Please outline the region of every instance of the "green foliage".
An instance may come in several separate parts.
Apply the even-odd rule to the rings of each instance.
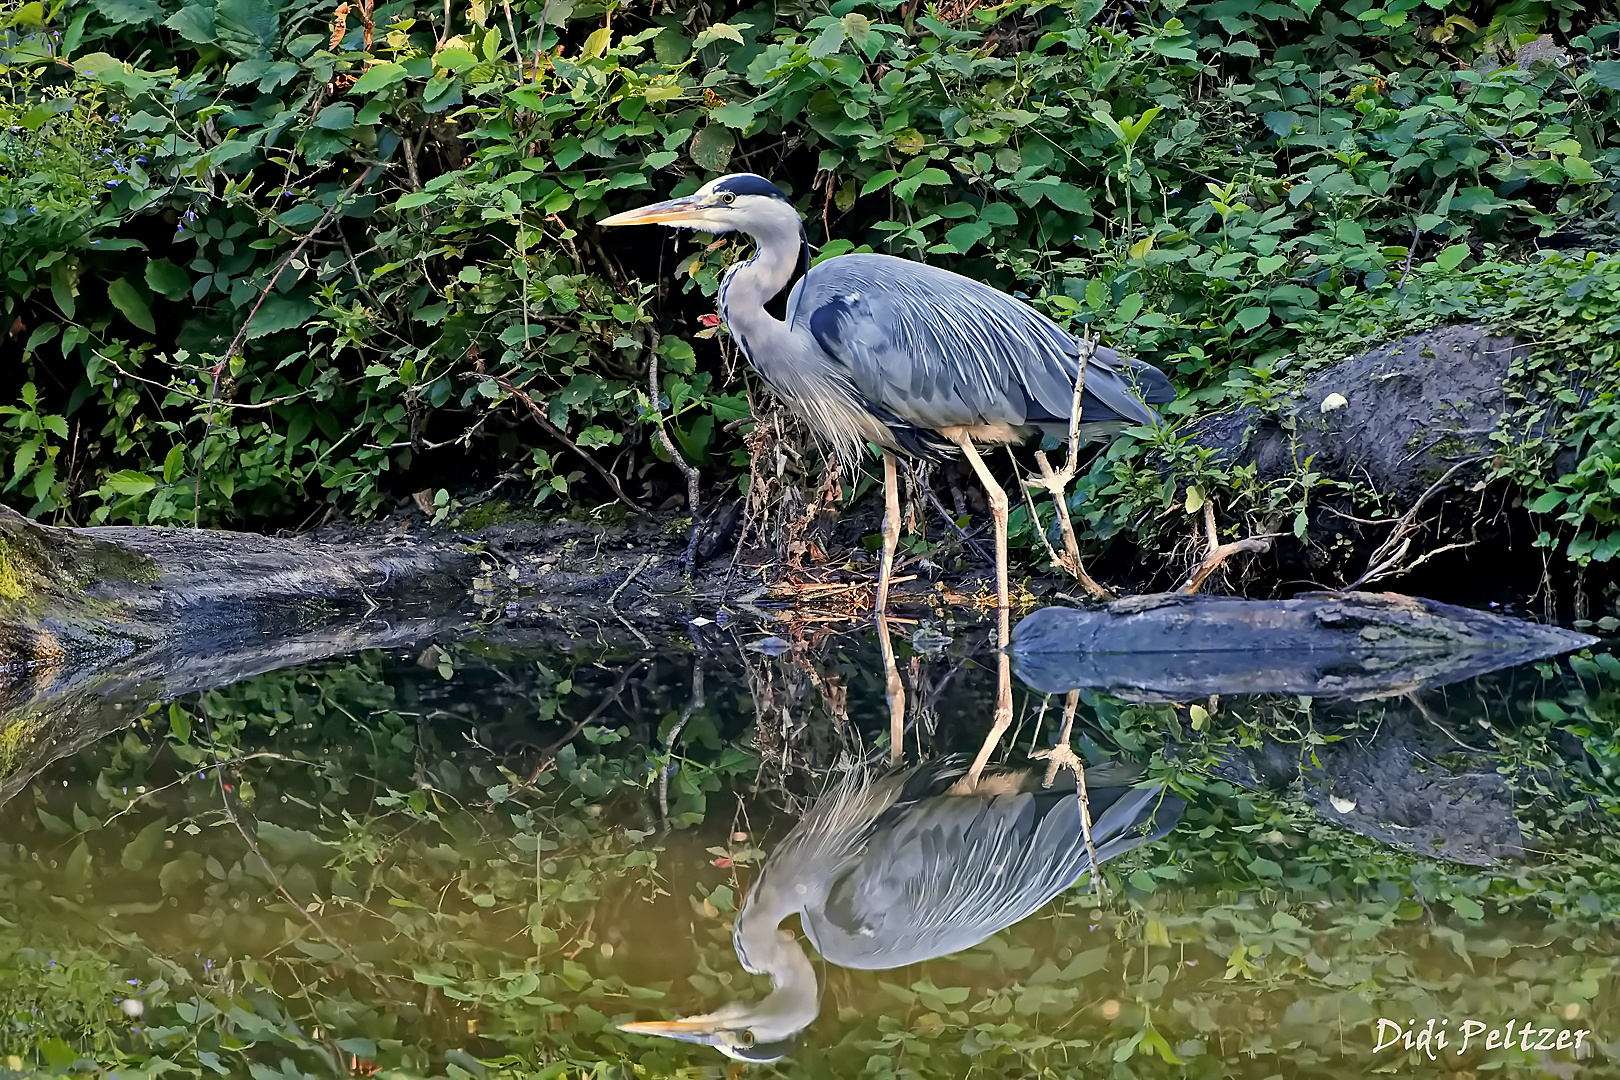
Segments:
[[[411,664],[374,654],[266,676],[159,707],[58,764],[0,810],[0,1061],[16,1055],[26,1068],[207,1075],[325,1075],[381,1068],[390,1076],[675,1075],[718,1063],[713,1050],[614,1032],[616,1020],[706,1010],[766,989],[737,970],[730,923],[759,861],[794,819],[761,799],[760,716],[745,673],[709,658],[709,705],[688,701],[690,655],[660,652],[622,727],[590,721],[622,662],[609,657],[525,652],[475,640],[422,651]],[[1226,753],[1272,739],[1307,760],[1329,742],[1373,733],[1401,700],[1338,704],[1270,698],[1226,702],[1167,764],[1155,757],[1181,712],[1087,696],[1084,722],[1101,740],[1173,779],[1191,802],[1170,836],[1106,864],[1108,900],[1080,885],[1040,914],[964,953],[900,971],[827,970],[825,1015],[778,1069],[784,1076],[887,1076],[897,1060],[915,1077],[1084,1075],[1128,1061],[1134,1075],[1339,1076],[1347,1066],[1401,1067],[1404,1056],[1370,1056],[1370,1027],[1377,1015],[1538,1019],[1603,1032],[1614,1020],[1620,795],[1620,663],[1604,653],[1449,690],[1447,724],[1467,732],[1516,790],[1528,859],[1471,868],[1414,858],[1345,831],[1287,796],[1242,790],[1212,774]],[[988,670],[977,669],[942,702],[938,738],[978,737]],[[840,640],[832,650],[851,709],[881,694],[867,644]],[[684,715],[670,788],[673,835],[658,831],[651,796],[668,757],[658,748]],[[1470,1059],[1517,1076],[1545,1065],[1535,1054]],[[534,758],[521,748],[584,721],[580,738]],[[815,744],[847,722],[807,708]]]
[[[777,178],[797,199],[823,255],[873,248],[943,263],[1027,296],[1076,329],[1100,334],[1172,372],[1184,391],[1172,415],[1265,397],[1272,382],[1343,343],[1369,296],[1428,308],[1437,284],[1489,264],[1511,273],[1533,247],[1600,214],[1615,191],[1615,25],[1594,25],[1570,4],[1529,4],[1509,15],[1459,3],[1150,4],[1124,16],[1090,0],[1017,2],[949,21],[885,0],[820,13],[735,6],[654,14],[591,3],[427,11],[254,1],[70,0],[54,9],[11,8],[3,57],[6,160],[39,164],[0,173],[9,319],[38,416],[63,418],[67,438],[14,424],[4,442],[32,511],[78,521],[290,520],[325,502],[364,516],[422,488],[455,497],[504,473],[527,476],[530,504],[601,501],[580,451],[646,483],[647,500],[679,486],[649,428],[662,422],[685,457],[722,474],[746,461],[747,378],[695,329],[739,244],[728,238],[665,263],[664,250],[612,248],[591,223],[612,211],[744,166]],[[1161,488],[1114,454],[1075,503],[1097,539],[1132,530]],[[1526,34],[1554,26],[1590,63],[1503,65]],[[1297,520],[1314,482],[1240,497]],[[646,394],[648,352],[657,347],[659,402]],[[80,447],[68,471],[48,451],[63,442]],[[527,396],[574,449],[531,420]]]

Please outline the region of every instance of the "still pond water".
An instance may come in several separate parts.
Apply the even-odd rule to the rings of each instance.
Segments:
[[[709,627],[707,637],[633,651],[599,644],[566,649],[470,636],[279,670],[175,701],[138,701],[110,719],[77,709],[52,760],[26,778],[0,753],[0,1041],[0,1074],[466,1077],[1056,1077],[1461,1075],[1612,1077],[1620,1045],[1620,664],[1602,647],[1437,688],[1356,702],[1233,696],[1186,705],[1135,703],[1083,692],[1073,736],[1089,767],[1103,882],[1086,877],[1007,929],[962,940],[952,955],[875,971],[810,960],[809,1016],[733,1027],[733,1055],[777,1060],[739,1065],[711,1045],[619,1031],[618,1023],[688,1017],[767,998],[773,982],[740,966],[731,930],[753,882],[813,880],[788,832],[856,761],[885,759],[888,727],[878,652],[871,632],[789,643]],[[949,779],[978,745],[995,705],[995,663],[981,632],[919,635],[901,648],[910,709],[905,758]],[[940,877],[969,847],[948,830],[931,859],[936,884],[888,893],[891,933],[989,919],[963,900],[991,871]],[[1064,699],[1022,690],[992,770],[1022,775],[1061,727]],[[1162,817],[1107,848],[1108,789],[1132,765]],[[1038,762],[1021,798],[1072,841],[1077,817],[1072,775],[1043,792]],[[910,814],[942,812],[938,786],[910,791]],[[783,925],[816,938],[810,915]]]

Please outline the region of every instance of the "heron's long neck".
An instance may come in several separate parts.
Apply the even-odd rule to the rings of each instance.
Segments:
[[[777,902],[756,902],[762,898],[756,894],[745,904],[736,924],[734,940],[743,967],[753,972],[769,974],[774,990],[759,1006],[760,1010],[788,1021],[798,1031],[813,1022],[819,1011],[820,1003],[816,973],[805,951],[790,933],[779,929],[779,924],[799,907],[784,898]]]
[[[771,315],[764,306],[785,289],[792,280],[805,250],[805,240],[802,226],[792,208],[783,204],[779,214],[749,224],[749,234],[756,243],[756,251],[751,258],[729,269],[722,283],[719,295],[720,312],[743,354],[754,362],[791,351],[794,343],[786,323]]]

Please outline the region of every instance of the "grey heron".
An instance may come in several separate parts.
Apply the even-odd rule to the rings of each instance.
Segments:
[[[940,268],[882,254],[844,254],[811,266],[811,252],[800,215],[786,195],[763,177],[740,172],[709,181],[692,194],[607,217],[601,226],[656,224],[717,234],[740,230],[756,242],[752,257],[729,268],[719,288],[719,312],[738,348],[764,380],[852,469],[867,442],[882,450],[886,512],[876,602],[879,617],[885,613],[900,528],[895,454],[931,460],[960,451],[987,491],[994,526],[999,647],[1009,644],[1008,499],[976,449],[978,444],[1013,444],[1039,431],[1076,440],[1100,438],[1156,418],[1151,405],[1174,400],[1174,391],[1161,371],[1091,342],[1084,343],[1027,304],[986,285]],[[885,623],[879,623],[889,679],[893,753],[898,760],[903,694]],[[991,735],[971,773],[975,779],[1011,717],[1010,680],[1004,676]],[[783,318],[777,319],[765,306],[790,288]],[[1061,483],[1047,476],[1051,491],[1062,507]]]
[[[1162,784],[1133,787],[1142,770],[1117,766],[1094,768],[1090,797],[1100,812],[1090,837],[1082,836],[1076,791],[1047,789],[1030,770],[991,775],[969,788],[966,759],[958,757],[919,765],[874,779],[858,768],[828,790],[767,858],[734,923],[734,947],[744,969],[771,977],[773,990],[759,1001],[729,1003],[710,1013],[677,1020],[620,1024],[621,1030],[711,1045],[738,1061],[769,1061],[781,1056],[821,1010],[816,972],[801,946],[779,924],[796,913],[806,937],[826,962],[853,969],[891,969],[965,950],[1031,915],[1101,862],[1162,836],[1172,828],[1185,804]]]

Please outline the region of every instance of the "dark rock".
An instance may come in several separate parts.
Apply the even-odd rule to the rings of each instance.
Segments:
[[[1276,417],[1251,406],[1199,420],[1189,428],[1193,442],[1219,450],[1227,465],[1255,464],[1262,482],[1297,472],[1309,458],[1315,471],[1332,478],[1366,484],[1409,505],[1459,461],[1491,451],[1491,435],[1509,404],[1504,386],[1511,363],[1527,356],[1529,349],[1512,338],[1495,336],[1482,326],[1465,323],[1428,330],[1348,358],[1312,377]],[[1321,406],[1337,393],[1345,403],[1324,413]],[[1459,469],[1458,487],[1478,478]]]

